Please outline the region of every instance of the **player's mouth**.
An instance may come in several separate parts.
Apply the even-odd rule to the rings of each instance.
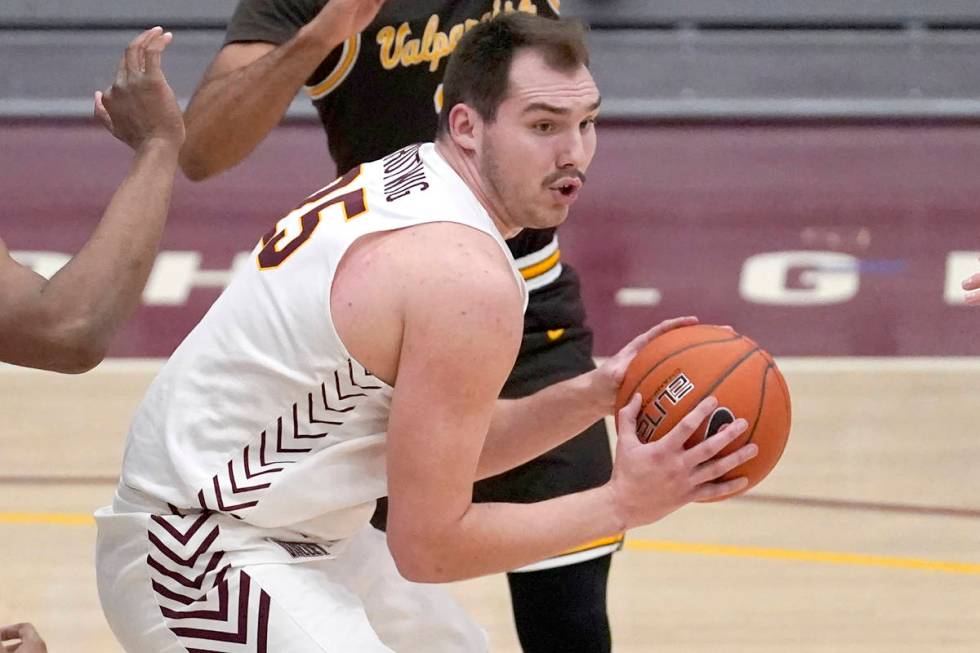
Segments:
[[[566,177],[549,186],[549,189],[555,199],[559,204],[570,205],[575,201],[582,186],[582,182],[576,178]]]

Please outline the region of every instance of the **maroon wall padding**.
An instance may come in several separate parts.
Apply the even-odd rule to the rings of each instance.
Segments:
[[[944,298],[947,258],[951,251],[980,250],[980,128],[971,126],[845,125],[775,126],[658,126],[600,125],[600,147],[584,191],[560,237],[564,259],[580,269],[599,355],[610,354],[633,334],[667,316],[694,313],[707,322],[731,324],[779,355],[980,355],[980,310],[949,304]],[[129,162],[129,152],[95,125],[36,123],[0,127],[0,235],[12,250],[76,251],[85,241]],[[273,222],[305,195],[333,178],[320,130],[311,124],[279,127],[245,164],[202,185],[179,180],[162,250],[201,252],[203,269],[227,269],[238,252],[249,250]],[[185,303],[177,306],[145,305],[115,341],[113,356],[166,356],[217,297],[217,288],[194,289]],[[765,304],[756,292],[739,288],[747,258],[761,254],[801,250],[848,254],[846,262],[796,263],[761,276]],[[813,304],[813,283],[835,285],[835,278],[856,292],[834,290],[829,304]],[[631,297],[660,297],[658,305],[623,305],[622,288],[657,289],[633,292]]]

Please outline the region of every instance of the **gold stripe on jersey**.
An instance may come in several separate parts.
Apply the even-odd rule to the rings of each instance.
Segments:
[[[556,249],[549,257],[540,262],[520,269],[521,274],[525,281],[529,281],[546,273],[554,268],[558,263],[560,259],[560,249]]]
[[[625,535],[620,535],[599,539],[561,553],[552,557],[511,571],[514,573],[538,571],[572,565],[609,555],[621,549]]]
[[[618,535],[604,538],[590,542],[581,546],[570,549],[558,555],[562,556],[606,546],[612,544],[618,544],[623,542],[624,538],[623,533]]]
[[[352,69],[360,53],[361,41],[360,33],[345,40],[340,60],[331,73],[321,82],[312,87],[305,87],[308,94],[314,101],[323,98],[339,86],[346,78]]]

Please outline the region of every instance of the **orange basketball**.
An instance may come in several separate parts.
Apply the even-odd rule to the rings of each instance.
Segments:
[[[689,448],[718,432],[722,427],[740,417],[748,421],[744,433],[718,455],[724,456],[746,443],[753,442],[760,448],[757,456],[729,472],[719,480],[727,480],[741,476],[749,478],[746,490],[758,484],[774,467],[784,451],[791,425],[791,403],[787,386],[771,355],[750,339],[718,326],[696,325],[672,330],[656,338],[637,354],[629,366],[617,397],[617,411],[638,391],[644,401],[637,422],[637,433],[642,442],[657,440],[667,433],[704,398],[713,395],[718,399],[719,406],[684,445]]]

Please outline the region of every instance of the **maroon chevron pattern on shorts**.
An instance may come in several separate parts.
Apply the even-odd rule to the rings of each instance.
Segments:
[[[267,653],[268,629],[271,600],[268,594],[255,585],[244,571],[231,569],[224,559],[224,553],[215,546],[220,530],[212,518],[214,513],[205,512],[196,514],[152,515],[148,532],[149,550],[147,557],[152,586],[161,612],[168,626],[189,653]]]
[[[314,391],[309,393],[301,400],[292,404],[290,412],[277,418],[275,427],[262,431],[255,442],[245,446],[240,454],[228,460],[224,468],[211,478],[211,482],[198,491],[198,502],[202,510],[223,512],[241,520],[239,513],[257,505],[262,491],[271,487],[277,475],[315,449],[329,445],[331,430],[344,424],[349,413],[372,392],[382,389],[371,374],[349,359]]]

